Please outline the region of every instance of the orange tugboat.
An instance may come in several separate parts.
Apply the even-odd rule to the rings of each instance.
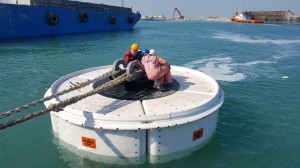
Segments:
[[[235,13],[237,14],[231,18],[232,23],[233,22],[244,23],[263,23],[263,20],[258,20],[254,19],[251,13],[251,12],[244,11],[240,11]]]

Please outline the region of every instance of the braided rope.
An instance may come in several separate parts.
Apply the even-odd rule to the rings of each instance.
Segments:
[[[88,80],[79,84],[75,84],[71,83],[73,86],[68,89],[62,91],[57,93],[43,98],[38,100],[24,105],[16,108],[14,109],[0,114],[0,119],[5,118],[15,113],[17,113],[21,111],[25,110],[31,107],[33,107],[41,103],[45,103],[44,102],[56,97],[57,97],[75,90],[86,86],[92,83],[100,80],[110,75],[112,75],[112,71],[110,71],[108,72],[103,74],[98,77],[93,79],[94,80]]]
[[[122,75],[113,80],[110,81],[90,91],[80,95],[72,97],[68,99],[62,101],[56,104],[50,104],[46,109],[33,113],[21,118],[2,124],[0,124],[0,130],[2,130],[12,126],[16,125],[25,121],[39,116],[51,111],[60,111],[65,107],[71,104],[73,104],[79,101],[80,100],[98,93],[103,91],[109,88],[117,85],[120,84],[128,79],[131,75],[128,76],[126,73]]]

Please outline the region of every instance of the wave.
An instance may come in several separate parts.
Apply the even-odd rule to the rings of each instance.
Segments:
[[[234,82],[241,81],[247,79],[247,77],[252,77],[260,75],[258,74],[269,73],[264,71],[266,71],[267,70],[261,69],[259,73],[256,67],[255,69],[256,64],[257,65],[262,64],[272,64],[277,62],[271,61],[253,61],[242,63],[237,63],[230,57],[224,57],[216,56],[218,57],[210,58],[205,58],[197,60],[185,64],[182,66],[194,69],[196,69],[207,74],[211,76],[216,80],[228,82]]]
[[[298,57],[300,54],[300,52],[297,50],[298,49],[292,46],[290,48],[290,46],[287,48],[280,48],[282,49],[272,56],[273,59],[280,60],[292,57]]]
[[[213,36],[213,38],[219,39],[223,39],[235,42],[251,43],[268,44],[274,44],[278,45],[285,44],[300,44],[300,40],[296,40],[280,39],[264,39],[260,37],[254,37],[254,38],[241,34],[228,33],[222,32],[218,32],[220,33],[215,33]]]
[[[250,61],[252,62],[240,63],[234,63],[231,65],[245,66],[251,66],[259,64],[272,64],[277,62],[274,61]]]

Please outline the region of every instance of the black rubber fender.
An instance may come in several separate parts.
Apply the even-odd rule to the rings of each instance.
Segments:
[[[59,22],[59,18],[57,14],[52,12],[48,14],[47,19],[49,24],[52,25],[57,25]]]
[[[79,16],[80,22],[84,23],[88,22],[88,13],[84,12],[80,12]]]
[[[133,16],[128,16],[128,23],[133,23],[134,21],[134,20]]]
[[[116,17],[114,16],[110,16],[109,20],[110,24],[116,24],[117,22]]]

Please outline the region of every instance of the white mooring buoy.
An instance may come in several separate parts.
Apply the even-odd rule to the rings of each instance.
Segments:
[[[177,83],[178,87],[176,91],[161,97],[135,100],[131,98],[131,92],[125,93],[120,99],[116,96],[120,91],[109,90],[107,94],[96,94],[81,100],[74,104],[68,106],[58,112],[50,112],[52,128],[58,139],[90,159],[108,163],[124,161],[127,163],[144,163],[148,159],[150,163],[156,163],[163,162],[162,156],[165,156],[184,151],[197,148],[209,140],[215,132],[217,124],[219,109],[223,103],[224,99],[224,93],[215,80],[209,76],[201,72],[183,67],[172,66],[172,77]],[[69,88],[71,83],[81,83],[88,79],[92,79],[111,70],[111,66],[103,66],[83,70],[64,76],[54,82],[44,96],[48,96]],[[96,82],[80,89],[58,97],[45,102],[46,108],[50,105],[86,92],[90,91],[96,87]]]

